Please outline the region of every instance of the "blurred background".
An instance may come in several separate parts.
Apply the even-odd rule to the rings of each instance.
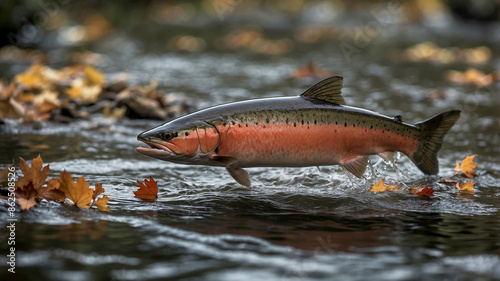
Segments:
[[[129,55],[134,53],[155,52],[160,53],[181,51],[186,52],[226,52],[243,50],[266,55],[281,55],[308,50],[310,45],[327,42],[338,51],[338,45],[331,43],[358,39],[359,46],[350,49],[355,55],[357,50],[371,43],[379,44],[388,40],[397,41],[404,45],[422,41],[440,40],[443,33],[450,37],[443,47],[469,47],[473,42],[479,43],[483,40],[498,40],[499,35],[498,22],[500,18],[500,0],[468,0],[362,1],[280,0],[276,1],[252,0],[150,1],[121,1],[5,0],[0,5],[0,30],[2,35],[0,39],[0,56],[5,66],[5,61],[11,59],[15,61],[43,59],[52,63],[59,63],[81,59],[85,62],[93,62],[91,58],[74,54],[85,51]],[[472,26],[478,27],[468,40],[463,40],[460,35]],[[34,51],[19,53],[13,53],[16,48]],[[9,75],[8,70],[2,68],[5,75]]]

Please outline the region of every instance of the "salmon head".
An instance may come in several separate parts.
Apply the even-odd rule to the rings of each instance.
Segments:
[[[216,128],[211,124],[201,121],[186,123],[179,120],[174,121],[164,124],[144,132],[138,135],[137,139],[150,147],[138,147],[136,150],[142,154],[154,158],[170,162],[185,164],[198,164],[202,165],[206,164],[210,161],[210,157],[218,147],[220,140],[220,135]]]

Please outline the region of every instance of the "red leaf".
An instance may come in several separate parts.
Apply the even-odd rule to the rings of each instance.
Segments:
[[[421,186],[415,187],[413,185],[410,189],[410,193],[417,195],[424,196],[432,196],[433,194],[433,189],[428,187],[428,185],[426,185],[426,186],[422,188]]]
[[[146,199],[153,200],[157,198],[158,188],[157,184],[151,176],[149,182],[146,178],[144,181],[145,184],[144,184],[138,180],[137,181],[140,187],[138,191],[134,191],[135,197],[143,199]]]

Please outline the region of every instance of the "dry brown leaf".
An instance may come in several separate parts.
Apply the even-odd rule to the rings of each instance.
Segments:
[[[15,84],[12,82],[11,81],[7,87],[6,84],[4,81],[0,81],[0,101],[4,100],[8,100],[13,94],[15,89],[16,89]]]
[[[108,195],[103,195],[102,197],[94,201],[92,205],[95,205],[99,210],[104,211],[108,211],[110,210],[109,206],[105,205],[108,203],[109,199],[107,196]]]
[[[104,74],[90,66],[85,66],[83,71],[85,75],[86,79],[86,81],[85,81],[87,85],[96,85],[101,86],[106,82]]]
[[[67,89],[65,93],[72,98],[76,99],[80,99],[85,102],[90,103],[95,102],[102,91],[101,85],[85,85],[84,79],[78,78],[71,82],[71,88]]]
[[[46,185],[44,185],[37,189],[37,199],[40,200],[45,199],[51,201],[56,201],[63,202],[65,199],[65,195],[60,189],[59,191],[60,185],[59,179],[53,178],[48,181]]]
[[[149,182],[146,178],[144,181],[145,184],[144,184],[138,180],[137,181],[140,187],[138,191],[134,191],[135,197],[143,199],[153,200],[157,198],[158,188],[157,184],[151,176]]]
[[[12,97],[7,98],[9,99],[4,100],[0,100],[0,118],[18,118],[23,117],[26,112],[26,107],[24,104],[17,101]]]
[[[94,190],[90,189],[88,184],[83,177],[78,178],[77,182],[75,183],[72,178],[70,173],[64,171],[60,173],[60,190],[64,192],[65,196],[69,199],[78,207],[89,209],[91,205],[92,198]]]
[[[374,184],[370,190],[371,192],[375,192],[394,191],[400,191],[402,190],[397,187],[400,187],[396,184],[392,183],[388,185],[387,186],[384,182],[385,179],[382,179],[382,180],[375,184]]]
[[[95,183],[95,188],[93,192],[92,199],[95,200],[99,195],[105,191],[103,187],[102,188],[102,183],[97,183],[96,185]]]
[[[424,196],[432,196],[433,194],[433,189],[428,187],[428,185],[424,186],[426,187],[421,187],[421,185],[420,185],[416,187],[415,186],[411,186],[410,189],[410,193],[417,195]]]
[[[37,194],[32,182],[29,182],[29,185],[21,187],[16,189],[15,193],[16,199],[22,211],[25,211],[30,209],[36,205],[36,198]]]
[[[459,165],[457,160],[456,162],[456,167],[453,169],[458,173],[461,171],[463,175],[469,178],[472,178],[477,176],[476,172],[473,170],[477,167],[477,163],[473,162],[474,157],[478,155],[471,155],[473,156],[468,156],[462,161],[460,165]]]
[[[61,103],[59,99],[58,98],[58,93],[54,91],[48,90],[43,90],[40,94],[33,96],[32,104],[33,102],[35,106],[45,103],[50,103],[57,107],[59,107]]]
[[[476,192],[474,190],[474,183],[470,181],[468,181],[462,185],[459,185],[461,184],[457,182],[456,187],[459,191],[463,191],[472,193]]]
[[[19,177],[18,181],[16,183],[16,189],[28,186],[31,182],[35,190],[36,190],[44,184],[45,184],[49,171],[49,164],[42,168],[43,160],[39,154],[38,157],[34,158],[32,162],[30,167],[23,158],[20,157],[20,168],[23,173],[23,177]]]
[[[38,85],[42,82],[42,73],[43,65],[41,64],[34,64],[27,70],[23,73],[19,74],[15,77],[15,81],[27,87],[34,87]]]

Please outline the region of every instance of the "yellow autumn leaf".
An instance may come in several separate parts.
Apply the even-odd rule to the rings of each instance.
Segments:
[[[108,203],[109,199],[107,196],[108,195],[103,195],[102,197],[94,201],[92,205],[95,205],[99,210],[104,211],[109,211],[110,209],[110,207],[106,205]]]
[[[33,102],[34,106],[42,104],[46,102],[50,103],[58,107],[61,105],[60,101],[58,98],[58,93],[54,91],[47,90],[43,90],[40,94],[34,96],[33,98]]]
[[[402,190],[398,188],[398,185],[393,183],[386,185],[384,182],[385,179],[382,179],[382,180],[375,184],[374,184],[370,190],[370,192],[375,192],[394,191],[400,191]]]
[[[42,80],[42,73],[43,65],[41,64],[33,64],[29,69],[22,73],[15,76],[15,81],[28,87],[33,87],[38,85]]]
[[[84,71],[83,71],[85,75],[86,79],[86,84],[89,85],[103,85],[105,82],[105,77],[102,73],[90,66],[85,66]]]
[[[89,188],[89,184],[85,181],[84,177],[77,178],[77,182],[73,182],[71,174],[65,171],[60,173],[60,190],[64,192],[65,196],[69,199],[78,207],[88,209],[90,208],[93,194],[94,190]]]
[[[469,178],[472,178],[478,175],[476,173],[474,170],[477,166],[477,163],[473,162],[474,157],[478,155],[471,155],[473,156],[468,156],[462,161],[460,165],[459,164],[457,160],[456,165],[454,169],[457,173],[461,171],[463,175]]]
[[[474,183],[470,181],[468,181],[462,185],[461,186],[459,182],[457,182],[456,187],[459,191],[464,191],[474,193]]]
[[[94,189],[92,197],[93,201],[92,205],[94,206],[95,205],[99,210],[104,211],[109,211],[110,208],[106,205],[110,199],[105,195],[97,199],[97,197],[105,191],[103,187],[102,188],[102,183],[98,183],[96,184],[95,185],[95,189]]]
[[[83,79],[74,79],[71,84],[71,88],[70,88],[66,90],[66,94],[72,98],[76,99],[80,99],[85,102],[91,103],[96,101],[98,97],[102,90],[101,86],[99,85],[85,85]]]

